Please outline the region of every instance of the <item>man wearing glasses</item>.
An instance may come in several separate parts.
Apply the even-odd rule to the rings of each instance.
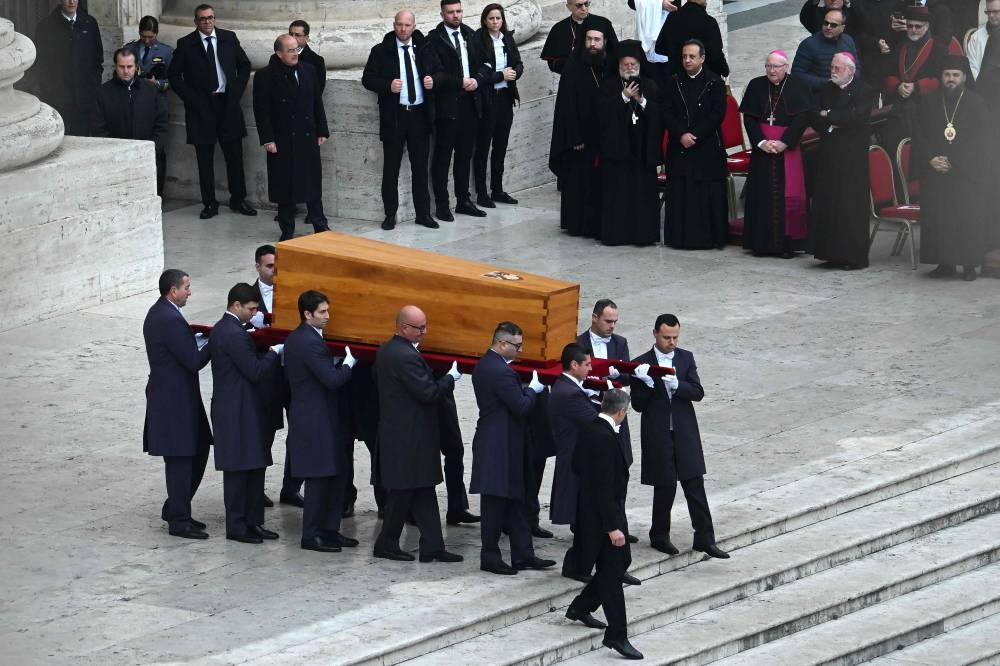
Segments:
[[[842,10],[830,10],[825,14],[821,30],[802,41],[798,47],[793,62],[791,72],[807,82],[811,91],[816,92],[830,80],[832,60],[835,54],[842,52],[851,53],[858,62],[859,57],[854,39],[845,33],[846,17]]]
[[[216,142],[220,145],[225,160],[230,197],[229,206],[234,212],[253,217],[258,213],[246,201],[247,192],[243,166],[242,139],[247,135],[240,100],[250,78],[251,64],[234,32],[215,28],[216,15],[212,6],[203,3],[195,9],[195,31],[179,39],[168,72],[170,87],[184,102],[187,143],[195,146],[203,208],[199,218],[208,219],[218,215],[218,203],[215,196],[214,154]]]
[[[613,53],[618,44],[618,39],[611,23],[607,18],[590,13],[589,9],[591,4],[590,0],[568,0],[566,6],[571,15],[552,25],[541,53],[541,58],[547,62],[549,69],[553,72],[561,74],[569,57],[572,53],[583,49],[585,33],[588,28],[600,30],[605,36],[605,46],[608,53]]]
[[[906,35],[907,39],[900,44],[896,61],[890,75],[886,77],[882,93],[883,103],[892,106],[893,115],[880,129],[881,143],[891,155],[895,154],[896,148],[902,138],[912,136],[912,128],[920,99],[938,89],[942,62],[945,55],[944,46],[937,44],[930,31],[930,15],[926,7],[917,6],[907,8],[905,14]]]
[[[989,0],[986,4],[984,12],[987,20],[986,24],[978,28],[968,42],[967,53],[971,70],[977,84],[981,84],[981,75],[984,74],[995,79],[1000,79],[1000,0]],[[990,57],[986,58],[987,50],[989,50]],[[988,44],[992,40],[993,44],[988,48]]]

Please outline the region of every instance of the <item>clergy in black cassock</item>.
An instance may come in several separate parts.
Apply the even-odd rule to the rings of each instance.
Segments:
[[[813,194],[811,212],[813,255],[833,266],[851,270],[868,266],[870,207],[867,150],[871,136],[870,118],[873,102],[873,92],[855,76],[855,66],[850,54],[839,53],[834,56],[831,67],[831,80],[819,89],[817,96],[818,110],[812,113],[811,125],[820,134],[820,145],[817,157],[816,190]]]
[[[806,191],[799,140],[808,123],[811,106],[811,92],[806,82],[788,73],[788,59],[784,51],[772,51],[766,59],[766,75],[752,79],[746,89],[740,106],[747,134],[753,147],[747,182],[743,239],[744,248],[753,251],[754,255],[779,254],[787,258],[793,257],[793,242],[806,238]]]
[[[600,30],[605,36],[607,51],[614,52],[618,42],[616,34],[610,21],[606,18],[589,12],[589,4],[581,0],[568,0],[566,5],[570,15],[554,24],[548,34],[540,55],[541,59],[546,61],[550,70],[556,73],[562,73],[572,54],[582,49],[586,30],[592,28]]]
[[[996,221],[990,219],[991,187],[995,182],[995,173],[990,167],[993,145],[988,108],[982,97],[966,87],[968,66],[965,56],[946,56],[941,77],[941,88],[929,94],[921,101],[915,126],[911,163],[921,183],[921,262],[940,264],[931,274],[937,277],[954,275],[956,265],[963,265],[965,280],[976,279],[975,266],[980,264],[989,245],[988,223]]]
[[[571,56],[562,73],[556,98],[549,158],[549,169],[558,177],[561,187],[560,226],[573,236],[595,236],[599,233],[601,208],[601,194],[598,161],[600,134],[598,107],[600,88],[607,65],[604,33],[592,27],[587,30],[583,47]]]
[[[695,39],[683,47],[682,60],[684,71],[669,78],[664,95],[665,99],[663,121],[669,134],[665,163],[667,173],[664,242],[668,246],[679,249],[695,249],[724,248],[727,238],[728,224],[726,152],[721,139],[720,130],[726,107],[726,92],[722,79],[704,66],[705,58],[704,46]]]
[[[656,189],[656,168],[662,161],[661,109],[658,89],[653,79],[641,74],[646,65],[641,43],[635,39],[620,42],[616,56],[618,72],[603,81],[598,109],[601,129],[601,153],[602,207],[600,239],[604,245],[634,244],[643,245],[658,243],[660,239],[659,201]]]

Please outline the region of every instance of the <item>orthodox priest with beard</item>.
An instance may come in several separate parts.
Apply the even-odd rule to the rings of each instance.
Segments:
[[[936,277],[953,277],[956,273],[956,265],[963,265],[963,277],[967,282],[977,278],[975,267],[981,263],[985,249],[989,247],[988,227],[991,222],[990,206],[995,177],[991,162],[994,146],[988,107],[982,97],[966,87],[970,77],[966,57],[949,55],[944,58],[940,88],[924,97],[919,108],[913,140],[911,162],[921,183],[921,262],[939,264],[929,275]]]
[[[605,76],[607,61],[604,31],[588,26],[582,47],[570,57],[562,72],[556,99],[548,167],[559,179],[561,187],[560,226],[573,236],[595,237],[600,233],[601,199],[601,186],[598,160],[600,136],[598,109],[601,83]]]
[[[605,79],[598,109],[601,129],[600,152],[603,207],[599,240],[606,245],[632,244],[641,246],[658,243],[660,239],[659,201],[656,189],[656,168],[662,161],[660,107],[659,92],[652,78],[641,75],[646,64],[641,41],[626,40],[619,43],[616,55],[618,73]]]
[[[787,54],[779,49],[768,54],[765,66],[766,75],[752,79],[746,89],[740,106],[747,134],[753,147],[746,190],[743,246],[757,256],[780,254],[783,258],[792,258],[794,242],[804,239],[807,235],[805,178],[799,141],[808,124],[811,107],[811,92],[805,80],[790,74]]]

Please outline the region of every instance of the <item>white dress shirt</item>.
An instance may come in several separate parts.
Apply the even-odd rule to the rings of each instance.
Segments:
[[[404,106],[417,105],[424,103],[423,87],[421,84],[421,76],[418,69],[415,57],[415,45],[412,44],[412,38],[408,44],[405,44],[411,48],[403,50],[404,43],[397,38],[396,40],[400,77],[402,83],[402,87],[400,91],[400,104]],[[415,88],[414,102],[409,102],[409,91],[404,59],[407,55],[410,59],[413,73]]]
[[[208,47],[207,39],[211,39],[215,58],[215,64],[219,86],[214,92],[221,93],[226,92],[226,86],[227,80],[220,63],[218,54],[219,50],[218,40],[216,34],[214,28],[212,32],[208,37],[199,31],[198,34],[203,48],[207,53]]]
[[[267,312],[273,312],[273,293],[274,289],[273,285],[266,284],[259,280],[258,281],[258,287],[260,291],[263,303]]]
[[[464,78],[471,78],[469,56],[466,42],[461,33],[460,29],[448,27],[447,29],[449,42],[454,47],[455,34],[457,34],[462,57],[463,74]]]
[[[610,416],[602,412],[598,414],[599,418],[603,419],[610,424],[616,434],[620,432],[620,425],[615,423],[614,419]]]
[[[590,337],[593,354],[591,355],[595,358],[606,359],[608,358],[607,345],[611,340],[611,336],[603,338],[590,331],[589,333]]]
[[[508,67],[508,63],[506,49],[503,40],[502,32],[496,39],[491,36],[495,59],[495,72],[501,72]],[[494,84],[494,89],[500,89],[507,88],[508,84],[505,79],[500,82]]]
[[[575,384],[583,391],[584,389],[583,382],[579,380],[575,377],[569,374],[570,373],[563,372],[562,375],[570,380]]]

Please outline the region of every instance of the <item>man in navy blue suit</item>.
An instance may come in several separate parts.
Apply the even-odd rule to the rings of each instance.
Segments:
[[[670,555],[678,554],[678,550],[670,541],[670,517],[678,480],[682,485],[694,531],[693,549],[713,557],[726,559],[730,556],[715,544],[714,528],[705,492],[703,477],[706,471],[699,429],[693,403],[702,400],[704,394],[692,352],[677,347],[680,330],[680,321],[673,314],[662,314],[654,321],[654,346],[647,352],[633,360],[638,364],[631,383],[633,407],[642,414],[641,425],[642,466],[640,483],[654,486],[653,510],[649,536],[653,548]],[[648,375],[650,365],[672,367],[675,373],[664,375],[659,382]]]
[[[239,282],[229,292],[227,310],[213,328],[209,341],[213,382],[211,416],[214,435],[216,469],[222,471],[226,522],[226,538],[244,543],[259,544],[265,539],[278,539],[278,534],[264,528],[264,477],[266,468],[272,464],[266,433],[268,413],[262,383],[267,380],[278,359],[283,345],[274,345],[264,354],[259,355],[245,326],[257,311],[259,295],[251,285]]]
[[[147,403],[143,433],[143,451],[164,458],[167,496],[160,515],[168,523],[170,535],[186,538],[206,539],[205,524],[191,517],[191,503],[203,476],[212,440],[211,432],[201,398],[198,372],[210,361],[209,350],[203,336],[193,334],[181,311],[191,293],[191,283],[187,272],[168,268],[159,277],[160,297],[149,310],[143,324],[143,333],[150,370],[146,391]]]
[[[554,561],[539,558],[535,555],[526,504],[528,485],[525,478],[526,454],[524,445],[526,420],[536,402],[536,396],[544,390],[535,372],[528,386],[523,388],[517,375],[508,365],[515,360],[523,345],[523,330],[513,322],[505,321],[496,327],[490,348],[478,362],[472,374],[473,387],[480,412],[473,441],[473,460],[470,491],[481,495],[481,570],[507,576],[525,569],[542,569],[555,565]],[[504,563],[498,543],[503,528],[508,530],[511,547],[511,566]]]
[[[312,290],[302,293],[297,300],[301,323],[286,339],[284,350],[285,372],[291,391],[288,419],[287,446],[291,447],[292,477],[304,479],[304,500],[301,545],[303,549],[325,552],[339,552],[344,547],[356,547],[359,542],[340,533],[340,528],[350,451],[354,441],[348,442],[342,419],[349,417],[339,411],[340,391],[350,381],[356,360],[347,347],[342,362],[332,356],[324,341],[323,331],[330,317],[328,296]]]

